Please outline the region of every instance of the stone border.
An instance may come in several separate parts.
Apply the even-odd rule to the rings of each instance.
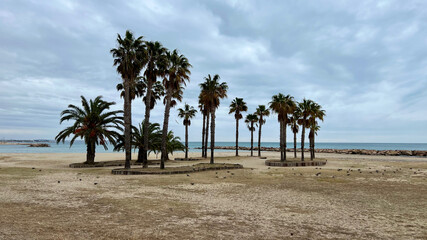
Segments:
[[[115,167],[124,166],[125,164],[125,160],[117,160],[113,161],[107,161],[95,162],[94,164],[76,163],[69,164],[69,167],[72,168],[89,168],[108,167]],[[158,165],[160,164],[160,160],[148,160],[148,164],[151,165]],[[136,163],[136,161],[131,161],[131,165],[141,165],[141,163]]]
[[[228,164],[224,163],[218,164],[212,164],[212,166],[208,163],[200,163],[192,166],[172,167],[166,168],[162,170],[157,168],[153,168],[121,169],[113,169],[111,174],[118,175],[138,175],[157,174],[155,175],[164,174],[181,174],[198,172],[202,171],[215,170],[238,169],[242,169],[244,167],[239,164]]]
[[[284,167],[296,167],[315,166],[322,166],[326,164],[326,161],[296,161],[298,162],[292,161],[293,162],[289,161],[282,162],[279,160],[266,160],[265,163],[265,165],[269,166]]]

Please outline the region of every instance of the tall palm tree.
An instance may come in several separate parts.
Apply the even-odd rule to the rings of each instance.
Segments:
[[[310,117],[308,121],[310,130],[309,134],[310,146],[310,156],[312,161],[315,157],[315,152],[314,148],[315,142],[314,144],[315,134],[316,136],[319,129],[320,131],[320,127],[318,124],[316,120],[318,119],[322,121],[323,121],[325,116],[326,116],[325,112],[320,105],[314,102],[311,104],[310,111]]]
[[[297,158],[297,151],[296,153],[297,145],[297,134],[299,130],[299,126],[298,121],[300,117],[299,114],[298,105],[297,103],[297,107],[293,113],[290,119],[290,126],[292,131],[294,135],[294,158]]]
[[[191,119],[196,116],[195,115],[197,112],[197,110],[193,107],[187,104],[185,104],[184,108],[182,108],[178,109],[179,113],[178,116],[181,118],[183,118],[183,125],[185,125],[185,159],[188,159],[188,126],[192,125],[191,124]]]
[[[83,109],[71,104],[70,104],[66,110],[62,111],[61,116],[60,123],[65,121],[74,120],[74,124],[58,133],[55,139],[57,143],[62,142],[71,135],[75,135],[71,138],[70,145],[71,147],[77,138],[84,139],[87,148],[86,163],[89,164],[94,164],[96,145],[101,145],[107,150],[107,141],[114,145],[121,135],[114,130],[121,130],[123,129],[119,126],[123,124],[121,116],[116,116],[124,111],[108,111],[111,106],[115,104],[114,102],[105,102],[100,95],[93,100],[88,101],[81,95],[82,105]]]
[[[142,36],[135,39],[131,31],[127,30],[124,39],[118,33],[117,41],[118,47],[110,50],[110,52],[114,59],[114,66],[117,66],[117,71],[122,77],[124,92],[124,121],[125,155],[125,168],[130,168],[131,154],[131,102],[135,95],[132,94],[132,86],[136,85],[137,80],[141,71],[144,67],[147,61],[146,55],[146,51]]]
[[[148,143],[148,128],[149,122],[152,103],[151,100],[153,85],[157,80],[157,77],[164,77],[166,74],[166,63],[167,65],[166,53],[167,49],[163,47],[160,42],[150,42],[145,42],[147,54],[147,61],[146,68],[144,74],[146,82],[145,108],[144,129],[144,141]],[[148,166],[148,154],[148,145],[144,145],[143,154],[143,166],[144,168]]]
[[[272,97],[272,101],[270,103],[270,109],[276,113],[278,114],[278,120],[280,124],[280,141],[281,157],[281,161],[285,161],[286,159],[286,130],[288,121],[288,114],[292,114],[296,107],[296,103],[294,101],[292,96],[288,95],[284,95],[280,93]]]
[[[256,125],[259,120],[257,115],[255,113],[253,114],[249,114],[246,116],[245,123],[247,124],[248,128],[251,132],[251,156],[253,156],[253,132],[255,131],[255,127],[254,124]]]
[[[176,49],[171,52],[167,52],[167,74],[163,80],[163,84],[166,88],[165,103],[164,121],[163,125],[162,144],[162,151],[160,168],[163,169],[164,167],[164,162],[167,157],[167,148],[166,144],[170,111],[172,98],[175,92],[176,97],[180,99],[181,98],[180,93],[181,87],[186,85],[186,81],[189,81],[189,77],[191,73],[189,68],[192,67],[187,58],[179,53]]]
[[[297,113],[298,113],[300,117],[298,121],[298,122],[301,126],[301,161],[304,161],[304,147],[305,129],[307,128],[308,124],[308,118],[310,117],[311,113],[311,109],[314,102],[311,100],[303,99],[303,101],[298,103]]]
[[[265,105],[259,105],[255,113],[259,118],[259,125],[258,142],[258,156],[261,157],[261,141],[262,125],[264,125],[266,121],[267,120],[263,117],[267,117],[270,115],[270,111],[266,107]]]
[[[215,110],[219,107],[220,103],[220,99],[227,97],[227,92],[228,86],[226,82],[219,83],[220,78],[217,74],[212,77],[209,73],[208,77],[205,77],[205,82],[200,84],[201,90],[201,99],[207,108],[209,113],[211,117],[211,154],[210,163],[213,164],[214,162],[214,158],[215,136]]]
[[[234,115],[236,122],[236,156],[238,156],[238,146],[239,128],[239,120],[242,119],[242,115],[241,112],[246,112],[248,109],[246,102],[243,101],[243,98],[237,98],[233,99],[229,107],[230,108],[229,113],[229,114],[234,113]]]
[[[202,133],[202,157],[206,158],[207,157],[205,153],[205,140],[206,130],[206,126],[207,110],[203,103],[200,102],[200,98],[199,101],[199,106],[200,112],[201,112],[203,116]]]

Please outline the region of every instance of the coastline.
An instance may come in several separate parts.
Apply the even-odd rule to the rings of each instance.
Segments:
[[[427,151],[415,150],[381,150],[359,149],[321,149],[315,148],[315,153],[324,153],[347,154],[370,155],[396,156],[406,156],[427,157]],[[280,150],[279,148],[271,147],[261,147],[261,151],[266,151],[279,152]],[[215,146],[215,149],[222,150],[234,150],[237,148],[230,146]],[[251,151],[251,147],[239,147],[239,150]],[[287,148],[287,152],[294,152],[294,148]],[[252,151],[258,151],[258,147],[254,147]],[[301,148],[297,148],[295,152],[301,152]],[[309,148],[305,148],[303,152],[309,152]],[[200,147],[195,149],[201,149]]]

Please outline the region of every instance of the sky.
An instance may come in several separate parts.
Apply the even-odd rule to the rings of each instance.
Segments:
[[[208,74],[217,74],[229,85],[228,98],[223,100],[217,112],[216,141],[234,141],[235,123],[233,114],[228,114],[230,102],[234,97],[242,97],[247,103],[251,114],[259,104],[267,105],[276,93],[291,94],[298,102],[304,98],[315,100],[327,113],[317,137],[317,142],[427,142],[427,7],[427,0],[392,1],[339,1],[335,0],[297,1],[208,0],[204,1],[179,0],[107,1],[60,0],[56,1],[22,0],[1,0],[0,5],[0,139],[53,139],[59,131],[71,123],[59,124],[60,112],[70,104],[80,104],[80,95],[90,99],[102,94],[104,100],[116,102],[115,110],[124,107],[115,86],[122,81],[114,67],[110,49],[116,47],[117,34],[124,34],[127,29],[149,41],[159,41],[170,50],[177,49],[188,58],[193,67],[191,77],[184,93],[183,102],[171,111],[170,128],[184,140],[184,127],[175,110],[187,103],[196,107],[199,85]],[[277,115],[271,114],[263,128],[263,141],[279,142]],[[201,141],[202,115],[197,114],[189,128],[189,141]],[[144,117],[144,106],[140,98],[133,102],[133,124],[140,123]],[[152,113],[151,122],[163,123],[164,105],[159,101]],[[242,121],[240,125],[240,141],[250,141],[250,132]],[[292,141],[293,137],[289,128],[287,141]]]

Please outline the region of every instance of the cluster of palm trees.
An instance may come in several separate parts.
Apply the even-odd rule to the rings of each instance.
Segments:
[[[320,128],[317,120],[323,121],[325,116],[325,112],[320,105],[311,100],[304,99],[300,102],[296,102],[292,96],[279,93],[279,94],[273,96],[268,108],[264,105],[259,105],[253,114],[247,114],[245,121],[251,134],[251,156],[253,156],[253,133],[258,126],[258,156],[261,157],[261,143],[262,125],[265,125],[266,119],[270,114],[270,110],[278,115],[278,120],[280,127],[280,143],[281,161],[286,161],[286,152],[287,146],[286,142],[287,132],[287,126],[289,125],[294,135],[294,156],[296,159],[296,144],[297,134],[301,125],[301,161],[304,161],[304,146],[305,130],[306,128],[310,129],[309,135],[310,149],[310,156],[312,161],[315,157],[314,149],[315,145],[315,137]],[[239,120],[243,118],[242,113],[247,111],[248,109],[246,102],[241,98],[236,98],[231,101],[229,114],[233,113],[236,121],[236,156],[238,156]]]
[[[175,150],[185,150],[185,158],[188,159],[188,127],[191,123],[191,119],[195,117],[197,110],[187,104],[178,111],[185,127],[185,147],[181,144],[178,137],[174,137],[172,132],[168,130],[170,114],[170,109],[176,106],[178,101],[182,101],[183,90],[189,80],[192,66],[184,55],[180,54],[178,50],[169,51],[158,41],[145,41],[142,36],[135,38],[132,32],[128,30],[123,37],[118,33],[117,40],[117,47],[110,50],[114,60],[114,65],[123,80],[116,87],[124,101],[123,111],[107,111],[115,102],[105,102],[100,95],[94,100],[88,101],[82,96],[82,108],[72,105],[61,113],[61,121],[75,120],[74,125],[63,130],[56,137],[57,142],[63,141],[73,134],[70,145],[79,137],[85,140],[87,147],[87,163],[93,163],[95,155],[95,146],[100,144],[106,148],[107,141],[115,146],[115,150],[125,150],[125,168],[130,168],[132,147],[138,150],[138,160],[144,167],[148,166],[148,156],[149,152],[161,153],[161,161],[160,168],[163,169],[169,153]],[[271,111],[278,114],[278,120],[280,124],[280,138],[281,160],[286,161],[286,128],[289,123],[294,134],[294,143],[300,125],[302,129],[301,142],[302,153],[301,157],[304,161],[304,141],[305,129],[309,127],[310,148],[311,158],[314,159],[314,138],[319,128],[317,120],[323,120],[325,113],[317,103],[305,99],[298,104],[290,95],[279,94],[273,96],[268,108],[264,105],[259,105],[254,113],[246,116],[245,122],[251,132],[251,156],[253,156],[253,133],[258,126],[258,156],[261,156],[261,129]],[[212,76],[209,74],[200,85],[199,108],[203,116],[202,141],[202,157],[207,158],[208,143],[210,131],[210,162],[214,164],[215,132],[215,125],[216,111],[220,105],[221,100],[227,97],[228,86],[226,82],[221,82],[218,74]],[[242,113],[247,111],[248,107],[242,98],[235,98],[230,105],[229,115],[233,113],[236,120],[236,157],[238,154],[239,120],[243,118]],[[145,104],[145,118],[138,128],[132,125],[132,101],[139,97]],[[165,106],[163,127],[156,123],[150,123],[150,114],[156,103],[161,97]],[[293,144],[296,158],[296,143]]]
[[[119,33],[117,37],[117,47],[110,50],[114,60],[114,64],[123,81],[117,85],[117,90],[121,92],[120,96],[124,99],[123,111],[105,112],[113,103],[104,102],[99,96],[96,100],[98,104],[95,109],[99,115],[86,111],[85,101],[83,102],[84,110],[72,105],[62,113],[61,122],[67,120],[76,120],[74,126],[64,130],[56,137],[57,142],[62,141],[67,137],[74,134],[72,141],[77,137],[84,138],[93,148],[93,156],[95,150],[93,145],[99,143],[105,147],[106,143],[102,139],[108,136],[108,141],[114,145],[116,150],[125,149],[125,168],[130,168],[132,147],[139,149],[138,159],[146,168],[148,164],[147,159],[149,152],[161,152],[161,161],[160,168],[164,169],[164,163],[167,159],[171,148],[176,149],[182,149],[177,143],[180,138],[175,138],[168,128],[170,109],[177,105],[177,101],[181,101],[184,87],[189,80],[191,65],[186,57],[177,50],[170,51],[157,41],[145,41],[142,36],[135,38],[132,32],[128,30],[123,37]],[[132,125],[132,101],[138,97],[142,97],[145,107],[145,117],[143,123],[137,128]],[[150,114],[156,103],[162,97],[165,106],[163,127],[160,131],[158,124],[150,124]],[[108,135],[96,135],[98,130],[102,132],[112,127],[116,130],[123,131],[123,136],[117,133]],[[114,126],[105,120],[101,120],[102,114],[115,115]],[[196,113],[183,113],[179,115],[184,118],[184,125],[189,126],[189,118]],[[94,120],[87,123],[79,118],[85,118],[86,113],[91,115]],[[85,133],[76,132],[85,128]],[[123,113],[123,117],[117,116]],[[95,124],[99,128],[95,130]],[[188,136],[186,143],[188,147]]]

